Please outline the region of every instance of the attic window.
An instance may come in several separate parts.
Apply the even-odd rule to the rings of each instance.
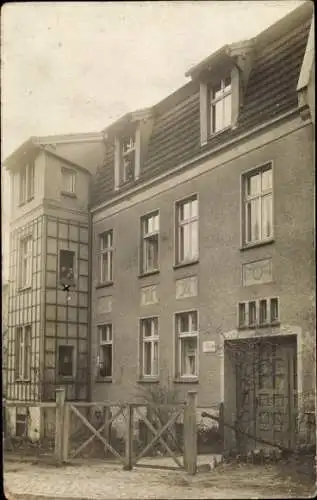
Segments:
[[[121,176],[122,184],[133,180],[135,175],[136,146],[135,137],[131,136],[127,136],[129,137],[124,137],[121,141]]]
[[[209,87],[209,118],[209,133],[210,135],[218,132],[230,126],[231,124],[232,111],[231,100],[232,92],[231,83],[231,79],[229,76],[228,78],[220,80],[217,84]]]

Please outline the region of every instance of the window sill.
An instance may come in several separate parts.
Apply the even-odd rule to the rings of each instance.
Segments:
[[[276,320],[278,321],[273,321],[269,323],[261,324],[246,325],[242,326],[238,326],[237,328],[239,331],[248,330],[262,329],[269,328],[273,327],[280,326],[280,321]]]
[[[198,377],[179,377],[174,379],[174,383],[199,383]]]
[[[33,196],[28,199],[24,201],[19,202],[18,206],[19,208],[22,207],[27,204],[33,200],[34,200],[34,196]]]
[[[58,384],[69,383],[75,383],[75,377],[73,376],[65,376],[59,375],[57,379],[57,386]]]
[[[69,192],[65,191],[61,191],[61,195],[67,197],[73,198],[77,198],[77,197],[76,193]]]
[[[189,266],[194,265],[199,263],[199,259],[197,259],[190,261],[186,261],[179,263],[173,265],[173,269],[176,269]]]
[[[275,240],[273,239],[275,238],[270,238],[270,239],[258,241],[258,242],[251,243],[245,244],[244,243],[242,247],[240,247],[240,251],[244,251],[249,249],[252,248],[273,244]]]
[[[160,273],[160,270],[158,269],[150,271],[149,271],[142,273],[139,274],[138,278],[143,278],[149,276],[155,275]]]
[[[156,377],[142,377],[144,378],[139,378],[137,381],[137,383],[141,383],[139,384],[146,383],[158,383],[160,382],[158,378]]]
[[[15,379],[15,382],[18,383],[30,383],[31,381],[30,379],[26,379],[19,378]]]
[[[218,136],[219,136],[225,132],[231,130],[233,128],[233,124],[230,124],[224,128],[215,132],[209,133],[208,140],[208,141]]]
[[[97,284],[95,288],[98,289],[112,286],[114,284],[113,281],[107,281],[109,282],[99,283]]]
[[[17,292],[19,293],[27,290],[29,290],[33,287],[30,285],[25,285],[25,286],[18,288]]]
[[[98,376],[97,378],[96,376],[95,382],[98,383],[111,383],[113,382],[112,377],[104,377]]]

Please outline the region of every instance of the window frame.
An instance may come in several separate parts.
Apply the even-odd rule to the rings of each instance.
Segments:
[[[121,180],[120,184],[122,185],[126,184],[135,180],[136,170],[136,156],[137,152],[136,141],[136,131],[134,131],[130,134],[127,134],[120,138],[120,180]],[[127,175],[127,170],[124,164],[126,157],[129,161],[131,159],[131,155],[133,159],[132,164],[133,169],[132,180]],[[128,150],[124,151],[124,140],[128,138],[130,139],[129,145],[132,146]]]
[[[76,270],[77,254],[75,250],[71,250],[68,248],[60,248],[58,254],[58,282],[62,284],[69,284],[73,286],[75,285],[76,277]],[[73,278],[66,279],[62,280],[61,277],[61,252],[71,252],[73,255]]]
[[[57,375],[57,379],[62,380],[74,380],[76,377],[76,372],[77,368],[76,363],[76,347],[73,343],[71,344],[67,344],[63,342],[59,343],[58,342],[57,351],[57,360],[56,367]],[[70,375],[66,375],[60,374],[60,359],[59,352],[61,347],[67,347],[72,348],[72,374]]]
[[[160,213],[158,209],[144,215],[140,219],[141,236],[140,251],[140,274],[142,275],[154,273],[159,271],[160,253]],[[146,242],[153,236],[157,238],[157,261],[156,266],[150,268],[146,262],[147,253],[146,250],[147,247]],[[158,221],[158,229],[152,232],[148,233],[145,232],[145,225],[152,217],[157,217]]]
[[[15,382],[27,382],[31,380],[31,374],[32,352],[32,325],[30,324],[21,326],[17,326],[15,330],[16,334],[15,339]],[[20,340],[22,337],[22,342]]]
[[[174,236],[174,265],[178,267],[189,264],[198,262],[199,258],[199,197],[197,192],[179,200],[175,201],[174,208],[174,219],[175,223]],[[197,255],[189,259],[185,259],[181,260],[181,227],[192,224],[197,222]],[[188,222],[180,221],[180,210],[187,202],[197,201],[197,215],[190,218]],[[192,246],[192,240],[191,243]],[[183,251],[184,254],[184,248]]]
[[[275,214],[274,205],[274,164],[272,160],[268,160],[268,161],[255,166],[243,172],[242,172],[240,180],[241,204],[241,220],[240,224],[241,230],[241,249],[243,250],[248,248],[273,242],[274,240],[274,212]],[[260,201],[258,210],[260,213],[260,238],[256,240],[249,240],[247,236],[248,232],[248,214],[247,216],[248,205],[253,199],[257,199]],[[247,196],[247,183],[250,178],[258,174],[260,174],[269,170],[271,171],[271,188],[254,196]],[[270,236],[262,238],[262,198],[269,195],[271,196],[271,232]]]
[[[238,330],[248,329],[252,329],[275,326],[280,324],[280,300],[278,296],[273,296],[271,297],[261,297],[257,299],[251,299],[248,301],[239,301],[237,305],[237,325]],[[250,323],[250,306],[251,302],[255,304],[255,323]],[[266,304],[266,321],[261,321],[261,305],[265,302]],[[241,306],[244,306],[245,314],[245,322],[243,323],[240,321],[241,317]],[[277,311],[277,317],[273,319],[272,316],[272,311],[273,309],[272,304],[273,300],[276,306],[274,306]]]
[[[22,168],[19,173],[19,206],[22,206],[34,199],[35,189],[35,161],[31,161],[30,163],[25,164]],[[23,184],[23,177],[25,178]]]
[[[199,375],[199,311],[196,309],[188,309],[190,310],[185,310],[174,313],[174,376],[176,381],[187,382],[198,381]],[[181,374],[182,360],[181,361],[182,354],[182,342],[178,339],[193,339],[194,337],[196,340],[196,356],[195,360],[196,370],[196,374]],[[181,315],[195,313],[196,313],[197,329],[196,331],[190,330],[187,332],[178,332],[177,323],[178,319]]]
[[[155,315],[139,318],[139,323],[139,380],[158,380],[160,371],[160,353],[159,355],[160,347],[159,322],[159,317]],[[146,375],[145,371],[145,344],[149,343],[151,344],[151,373]],[[144,325],[146,321],[151,321],[151,336],[144,336]],[[157,360],[157,374],[154,373],[155,359],[155,346],[156,344]]]
[[[62,183],[62,189],[61,191],[63,195],[76,196],[76,179],[77,173],[75,169],[69,167],[63,166],[61,167]],[[67,183],[65,183],[65,174],[70,174],[72,180],[71,184],[71,188],[69,191]]]
[[[213,95],[215,87],[215,82],[208,84],[207,89],[207,128],[208,138],[222,132],[232,127],[232,79],[231,74],[229,76],[223,77],[218,80],[218,84],[220,80],[220,87],[221,95],[214,97]],[[225,112],[224,111],[224,102],[230,95],[230,123],[225,125],[217,130],[215,128],[217,122],[213,115],[215,107],[218,103],[222,102],[222,121],[224,121]],[[230,90],[226,90],[225,81],[230,78]]]
[[[19,238],[19,257],[18,280],[18,286],[19,290],[23,290],[32,287],[33,258],[33,234],[28,234]],[[29,269],[24,271],[25,262],[29,261]],[[29,241],[30,245],[29,249],[26,248],[26,252],[24,252],[25,248],[22,247],[27,244]]]
[[[113,330],[113,323],[111,322],[97,323],[98,346],[97,363],[97,369],[96,380],[102,380],[112,382],[113,378],[114,360],[114,353]],[[101,354],[103,346],[111,346],[111,375],[104,375],[104,376],[100,374],[101,360]],[[105,328],[107,333],[107,340],[102,340],[103,328]],[[109,341],[108,331],[109,327],[111,332],[111,338]]]
[[[114,229],[108,229],[98,234],[98,281],[99,285],[113,284],[113,279],[114,247]],[[103,256],[108,254],[107,263],[107,271],[106,278],[108,279],[103,280],[103,269],[104,263]],[[108,243],[108,237],[111,236],[111,245],[103,248],[102,245],[103,238],[105,235],[107,238],[107,245]]]

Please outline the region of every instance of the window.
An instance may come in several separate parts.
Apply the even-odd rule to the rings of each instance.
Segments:
[[[32,248],[33,240],[31,236],[23,238],[20,242],[20,273],[19,280],[20,288],[30,287],[32,282]]]
[[[34,198],[34,179],[35,175],[34,173],[35,169],[34,166],[34,162],[29,164],[25,165],[22,169],[20,173],[20,204],[24,204]]]
[[[98,369],[97,376],[101,378],[112,378],[112,359],[113,355],[112,326],[110,323],[105,325],[101,325],[98,327],[99,343]]]
[[[73,170],[68,168],[62,167],[62,192],[64,193],[71,194],[75,194],[75,192],[76,172]]]
[[[140,360],[140,371],[141,377],[158,377],[158,366],[159,362],[158,355],[158,343],[159,339],[158,334],[158,318],[146,318],[141,320],[141,337]]]
[[[60,345],[58,348],[58,376],[65,377],[74,377],[75,367],[75,359],[74,361],[75,354],[75,350],[74,346],[70,345]]]
[[[177,227],[176,242],[177,252],[176,259],[177,263],[184,263],[198,259],[198,202],[197,197],[193,197],[178,203],[176,207],[177,211]]]
[[[187,312],[176,314],[175,318],[176,322],[176,377],[198,377],[198,318],[197,311],[190,311],[192,312]]]
[[[22,327],[18,327],[16,330],[16,380],[30,380],[31,350],[31,325]]]
[[[134,180],[135,169],[136,153],[136,145],[134,137],[128,136],[121,139],[121,162],[122,168],[121,177],[121,182],[124,183]]]
[[[113,232],[114,231],[110,230],[103,233],[99,236],[99,249],[100,253],[99,260],[99,277],[100,283],[112,282],[113,278]]]
[[[272,169],[271,165],[267,165],[244,177],[244,242],[247,244],[259,242],[272,238],[273,232],[272,196]]]
[[[214,86],[209,89],[210,111],[210,134],[213,134],[222,130],[230,126],[231,122],[231,81],[230,77],[220,81],[216,86]]]
[[[278,298],[266,298],[255,301],[243,302],[239,303],[238,308],[238,324],[239,328],[251,328],[267,326],[272,325],[279,323],[279,303]]]
[[[70,285],[74,284],[74,268],[75,252],[67,250],[60,250],[59,259],[59,272],[60,282],[64,285]]]
[[[146,216],[141,219],[142,236],[141,251],[142,272],[145,273],[153,271],[158,269],[158,260],[159,238],[159,215],[156,211],[156,213]]]

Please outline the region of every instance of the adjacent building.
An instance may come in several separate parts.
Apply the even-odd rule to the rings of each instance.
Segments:
[[[5,162],[13,181],[11,242],[8,367],[7,397],[14,400],[53,399],[56,385],[65,385],[68,399],[135,400],[141,386],[157,384],[174,388],[182,400],[189,389],[197,390],[199,408],[224,406],[224,420],[250,435],[294,447],[299,412],[314,402],[315,387],[314,170],[314,70],[313,5],[309,1],[253,39],[226,45],[188,71],[189,83],[151,108],[130,112],[98,134],[30,139]],[[226,432],[225,445],[244,447],[254,446],[254,440]]]

